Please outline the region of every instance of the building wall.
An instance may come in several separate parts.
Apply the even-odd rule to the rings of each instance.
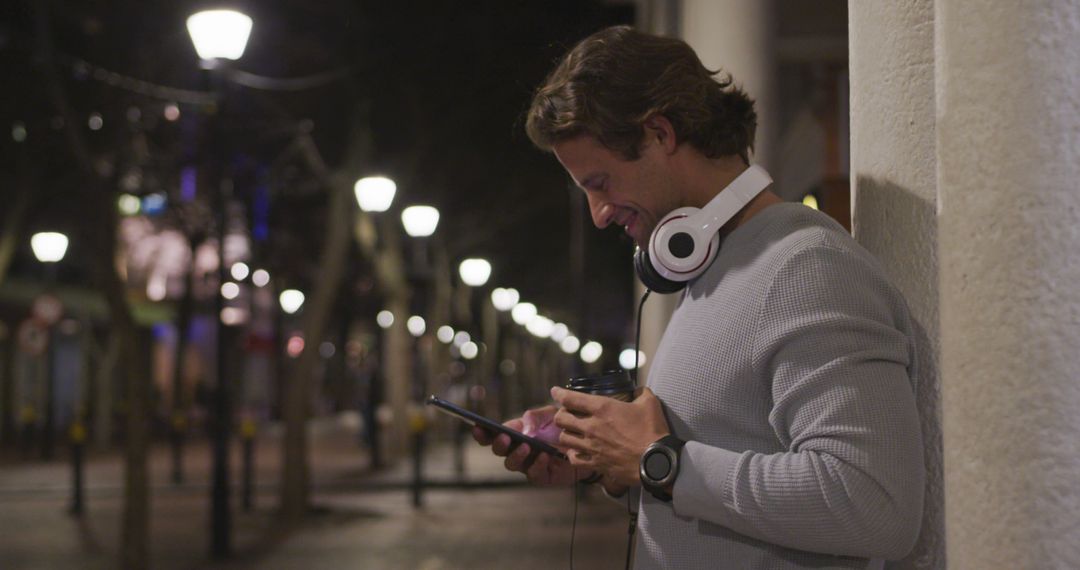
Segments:
[[[1080,275],[1080,23],[1080,2],[1073,0],[1036,0],[1020,3],[985,0],[954,0],[935,4],[937,174],[941,272],[941,328],[947,529],[950,568],[1080,569]]]
[[[944,568],[943,462],[939,403],[938,250],[934,96],[934,19],[932,0],[919,0],[900,3],[849,2],[850,71],[852,232],[858,242],[874,254],[903,293],[922,332],[917,399],[920,408],[928,472],[922,533],[915,549],[904,561],[891,565],[896,568]]]

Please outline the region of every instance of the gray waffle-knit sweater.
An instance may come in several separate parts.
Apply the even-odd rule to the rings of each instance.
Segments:
[[[905,302],[876,261],[829,217],[798,204],[778,204],[767,208],[727,236],[712,267],[688,287],[666,330],[647,380],[663,403],[674,434],[686,441],[671,504],[642,493],[635,559],[635,569],[714,569],[875,568],[882,559],[899,559],[911,549],[919,533],[924,485],[923,450],[914,394],[917,378],[914,328]]]

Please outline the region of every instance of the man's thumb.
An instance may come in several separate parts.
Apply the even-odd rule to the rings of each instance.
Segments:
[[[522,420],[523,427],[522,431],[524,434],[532,436],[535,432],[537,428],[535,415],[530,410],[523,415]]]

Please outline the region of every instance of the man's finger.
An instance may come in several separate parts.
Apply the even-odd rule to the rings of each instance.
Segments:
[[[582,451],[588,453],[593,451],[591,442],[587,439],[576,433],[567,431],[563,431],[559,437],[559,444],[572,450]]]
[[[588,469],[596,469],[596,463],[593,455],[575,450],[572,449],[567,452],[570,464],[577,468]]]
[[[568,430],[580,433],[586,433],[587,418],[579,418],[566,409],[558,411],[554,419],[554,423],[560,428],[564,430]]]
[[[611,399],[603,396],[584,394],[555,386],[551,390],[552,398],[564,408],[573,412],[593,415],[597,412],[607,403],[612,401]]]
[[[525,468],[525,463],[529,456],[531,451],[528,444],[522,443],[515,448],[511,453],[506,456],[504,463],[505,468],[512,471],[524,472]]]
[[[494,438],[492,434],[486,430],[482,428],[474,426],[472,429],[472,436],[480,445],[487,446],[491,445]]]
[[[499,434],[494,439],[492,444],[493,452],[499,456],[506,456],[511,452],[512,442],[511,438],[505,434]]]
[[[546,485],[550,483],[550,477],[548,472],[548,468],[550,460],[550,456],[546,453],[540,453],[528,468],[526,472],[527,479],[532,483],[538,485]]]

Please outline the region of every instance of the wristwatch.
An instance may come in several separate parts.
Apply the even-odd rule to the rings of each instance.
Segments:
[[[639,474],[644,488],[655,497],[661,501],[670,502],[673,498],[664,488],[674,483],[679,471],[679,455],[686,442],[670,434],[649,445],[641,456],[639,464]]]

